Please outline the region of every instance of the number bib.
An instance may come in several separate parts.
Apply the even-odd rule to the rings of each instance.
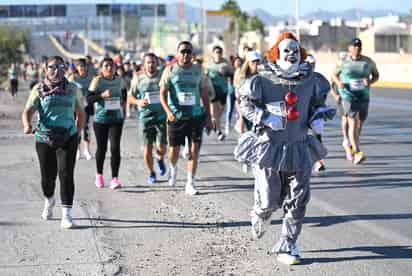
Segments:
[[[267,111],[268,111],[273,114],[277,116],[285,117],[286,115],[286,106],[284,101],[276,101],[278,102],[273,102],[266,104]]]
[[[147,100],[149,104],[160,104],[160,92],[158,91],[149,91],[145,93],[144,98],[145,99]]]
[[[356,91],[363,90],[365,87],[365,83],[364,85],[363,79],[356,79],[354,80],[350,80],[349,82],[349,86],[351,91]]]
[[[185,92],[181,92],[177,94],[178,98],[179,104],[183,106],[191,106],[195,105],[195,96],[191,93]]]
[[[105,99],[105,109],[106,111],[115,110],[119,110],[121,109],[120,102],[120,98],[107,98],[109,99]]]

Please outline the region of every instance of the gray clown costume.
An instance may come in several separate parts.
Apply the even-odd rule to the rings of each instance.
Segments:
[[[309,63],[300,63],[296,71],[292,76],[284,77],[278,65],[268,61],[259,69],[259,73],[245,80],[239,89],[240,97],[240,112],[255,125],[252,130],[242,135],[234,152],[235,158],[239,161],[248,163],[252,166],[255,179],[254,197],[255,201],[252,213],[252,230],[257,221],[269,223],[272,212],[282,207],[284,214],[280,239],[273,248],[274,253],[291,252],[291,247],[295,245],[302,228],[303,220],[310,197],[310,179],[312,166],[314,162],[326,156],[326,150],[316,138],[308,134],[308,130],[314,121],[323,121],[334,118],[336,111],[325,106],[326,95],[330,89],[329,82],[321,75],[314,72]],[[265,124],[265,118],[274,114],[281,121],[279,129],[273,129]],[[293,106],[299,114],[298,118],[289,119],[283,108],[287,109]],[[284,97],[291,91],[297,96],[297,101],[292,105],[288,104]],[[274,112],[273,105],[277,106]]]

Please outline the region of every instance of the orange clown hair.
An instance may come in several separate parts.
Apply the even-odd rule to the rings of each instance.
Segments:
[[[279,44],[282,40],[287,39],[291,39],[296,41],[299,43],[295,36],[290,32],[282,32],[279,36],[275,44],[268,50],[267,54],[267,58],[270,62],[275,63],[279,58]],[[303,47],[299,46],[300,47],[301,63],[303,63],[306,59],[307,55],[306,51]]]

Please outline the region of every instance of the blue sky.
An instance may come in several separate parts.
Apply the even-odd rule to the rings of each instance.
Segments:
[[[318,10],[320,7],[324,10],[335,11],[352,8],[373,9],[389,9],[400,12],[408,12],[412,7],[412,0],[345,0],[341,1],[319,0],[299,0],[300,4],[300,13],[303,14]],[[262,8],[274,15],[294,14],[295,4],[295,0],[291,0],[287,1],[283,0],[237,0],[243,10],[252,10],[256,8]],[[110,0],[0,0],[0,4],[21,3],[27,4],[34,3],[40,4],[43,3],[72,3],[87,2],[91,3],[96,2],[118,2],[141,3],[168,3],[179,2],[175,0]],[[208,9],[218,9],[225,0],[203,0],[203,1]],[[201,0],[185,0],[184,2],[193,6],[200,6]]]

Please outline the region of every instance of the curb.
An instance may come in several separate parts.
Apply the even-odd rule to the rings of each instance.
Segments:
[[[373,87],[390,88],[410,89],[412,89],[412,83],[406,82],[398,82],[382,81],[378,81],[372,85]]]

